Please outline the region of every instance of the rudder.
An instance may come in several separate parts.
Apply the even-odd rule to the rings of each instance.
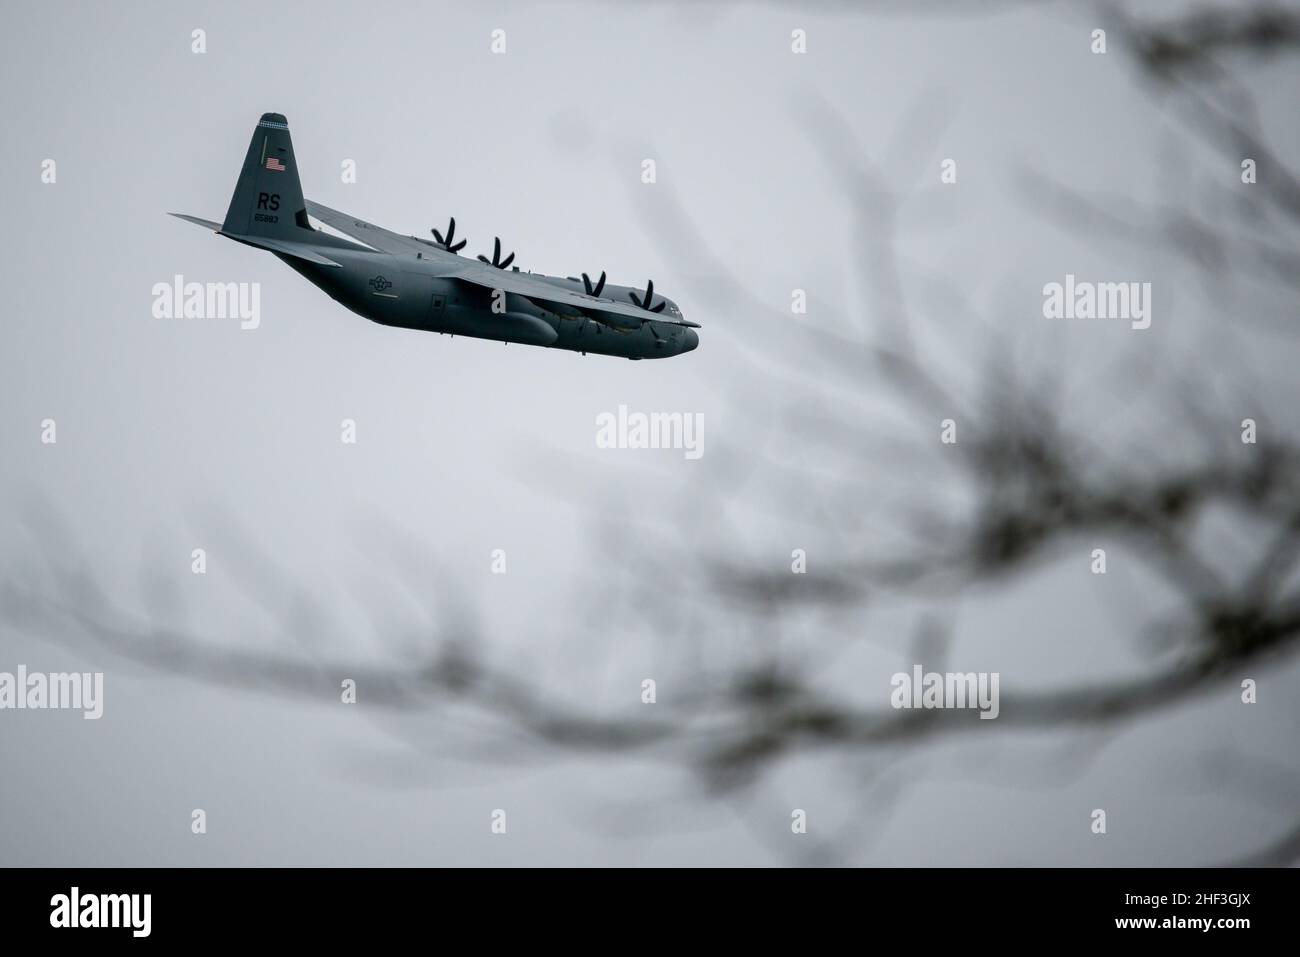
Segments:
[[[303,239],[303,229],[311,232],[286,117],[276,113],[264,113],[256,126],[222,229],[224,233],[296,240]]]

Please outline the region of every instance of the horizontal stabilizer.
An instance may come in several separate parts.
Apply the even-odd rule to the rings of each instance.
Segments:
[[[237,235],[223,231],[222,224],[185,214],[169,213],[176,217],[212,230],[220,235],[245,244],[320,265],[335,267],[340,267],[340,263],[326,257],[309,245],[298,241],[261,236]]]
[[[341,264],[324,256],[305,244],[293,241],[259,236],[238,235],[222,232],[221,235],[239,242],[279,254],[289,256],[319,265],[339,267]]]
[[[170,215],[203,227],[210,229],[215,232],[219,232],[223,226],[219,223],[186,214],[174,213],[168,213]]]

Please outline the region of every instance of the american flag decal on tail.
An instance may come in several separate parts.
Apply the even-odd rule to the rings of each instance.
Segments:
[[[279,171],[283,171],[287,168],[279,160],[274,157],[268,157],[265,165],[268,170]]]

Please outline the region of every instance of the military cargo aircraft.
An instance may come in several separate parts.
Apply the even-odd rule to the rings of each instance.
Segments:
[[[495,239],[491,258],[481,254],[474,260],[458,255],[467,241],[455,241],[455,219],[451,218],[445,235],[433,228],[433,241],[399,234],[304,198],[286,118],[278,113],[265,113],[256,126],[225,220],[220,223],[178,213],[171,214],[241,243],[268,251],[350,310],[383,325],[622,357],[634,360],[678,356],[698,347],[697,324],[686,320],[673,300],[656,295],[651,280],[643,290],[607,284],[604,271],[594,283],[590,277],[554,277],[518,270],[512,253],[502,258],[500,238]],[[354,242],[312,226],[309,216],[350,237]]]

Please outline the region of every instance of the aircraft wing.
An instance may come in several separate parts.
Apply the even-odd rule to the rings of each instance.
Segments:
[[[557,313],[574,317],[581,315],[622,328],[639,328],[644,321],[698,328],[700,324],[658,313],[651,313],[632,304],[589,296],[584,293],[547,282],[530,274],[501,269],[447,252],[440,247],[409,236],[402,236],[353,216],[306,199],[307,213],[345,234],[380,251],[399,256],[409,256],[418,253],[442,267],[441,275],[462,280],[489,289],[498,289],[534,300]]]
[[[489,289],[500,289],[508,293],[524,296],[559,314],[572,316],[583,315],[604,323],[625,328],[639,328],[644,321],[698,328],[699,324],[659,313],[651,313],[633,304],[595,297],[551,283],[527,273],[499,269],[480,262],[457,258],[458,262],[445,275]]]
[[[413,255],[418,252],[426,258],[434,259],[443,256],[455,259],[459,258],[434,245],[409,236],[402,236],[353,216],[312,201],[305,200],[308,214],[360,242],[386,253],[397,255]]]

